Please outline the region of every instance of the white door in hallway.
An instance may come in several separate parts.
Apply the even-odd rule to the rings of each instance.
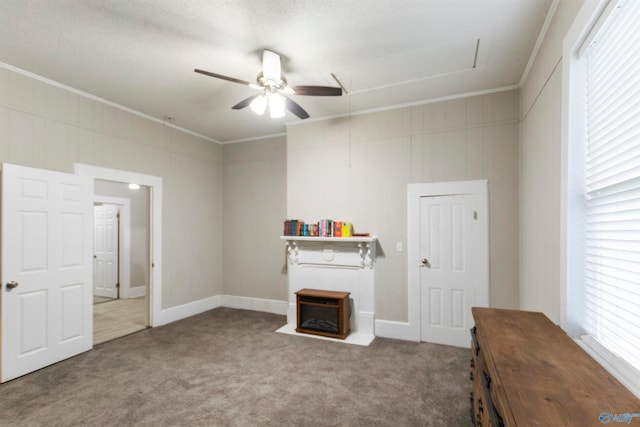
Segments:
[[[118,298],[118,271],[119,267],[118,263],[119,249],[118,239],[119,225],[118,206],[110,204],[94,205],[94,295],[111,298]]]
[[[420,263],[415,267],[420,269],[421,321],[421,341],[465,347],[469,345],[470,335],[469,331],[472,326],[471,307],[477,304],[476,297],[478,273],[477,264],[479,230],[478,211],[476,207],[476,194],[457,194],[420,197]]]
[[[90,178],[38,169],[2,164],[2,287],[0,293],[2,315],[0,332],[2,345],[0,379],[4,382],[91,349],[93,328],[92,280],[93,182]]]

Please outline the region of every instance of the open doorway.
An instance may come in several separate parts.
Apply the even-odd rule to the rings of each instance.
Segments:
[[[97,195],[102,181],[127,188],[130,183],[138,183],[145,194],[146,205],[143,210],[145,221],[143,228],[133,224],[133,219],[129,219],[131,223],[130,232],[132,242],[136,233],[143,229],[145,248],[139,251],[130,248],[132,254],[144,255],[144,259],[138,263],[139,267],[130,266],[130,274],[125,273],[125,264],[121,261],[119,276],[121,285],[119,289],[120,296],[130,291],[132,298],[127,298],[128,301],[141,301],[144,306],[145,319],[144,323],[145,327],[152,327],[162,324],[161,296],[162,212],[162,179],[159,177],[126,171],[81,164],[75,164],[75,174],[93,179]],[[124,286],[124,278],[135,276],[141,272],[144,276],[144,286]],[[122,193],[112,193],[106,198],[129,198],[122,197]],[[124,241],[121,237],[120,246],[120,254],[124,252]],[[121,228],[125,228],[123,215],[121,215]],[[103,304],[94,305],[94,312],[100,308]],[[145,294],[135,294],[143,290]],[[106,203],[114,203],[108,199]],[[118,317],[124,317],[121,312]]]
[[[103,342],[146,329],[148,316],[147,311],[149,307],[146,290],[149,286],[150,271],[149,240],[149,187],[100,179],[94,179],[94,344]]]

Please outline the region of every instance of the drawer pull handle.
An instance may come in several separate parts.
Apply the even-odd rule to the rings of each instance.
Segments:
[[[491,377],[487,374],[485,374],[485,379],[486,387],[489,388],[491,387]]]
[[[480,348],[477,340],[476,333],[476,326],[473,326],[475,327],[471,328],[471,333],[473,344],[474,349],[475,351],[475,355],[478,356],[480,351]]]

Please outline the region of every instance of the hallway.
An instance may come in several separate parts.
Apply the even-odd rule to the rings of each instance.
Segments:
[[[146,319],[145,297],[141,297],[130,299],[121,299],[94,304],[94,345],[127,335],[147,328]]]

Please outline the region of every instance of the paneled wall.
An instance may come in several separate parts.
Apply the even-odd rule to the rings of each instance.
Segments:
[[[556,323],[560,323],[560,285],[561,275],[560,256],[561,184],[560,180],[562,77],[562,42],[583,1],[579,0],[564,0],[559,3],[539,52],[522,89],[520,148],[520,204],[521,208],[520,225],[520,308],[525,310],[542,311]]]
[[[158,176],[163,179],[163,235],[162,308],[169,308],[222,293],[222,149],[220,145],[68,90],[16,72],[6,68],[0,68],[0,161],[21,165],[72,173],[74,162]]]
[[[282,136],[252,141],[223,145],[223,177],[224,183],[223,210],[224,226],[223,235],[224,291],[226,295],[274,300],[287,301],[286,253],[284,243],[279,239],[286,213],[286,138]]]
[[[407,184],[415,183],[489,179],[490,209],[491,305],[497,307],[518,308],[518,173],[519,95],[517,90],[507,91],[343,118],[290,125],[287,131],[287,217],[313,222],[323,218],[351,221],[357,230],[379,236],[378,258],[376,269],[376,319],[406,322],[408,310],[407,261],[406,255],[407,225]],[[397,251],[397,242],[402,243],[403,251]]]

